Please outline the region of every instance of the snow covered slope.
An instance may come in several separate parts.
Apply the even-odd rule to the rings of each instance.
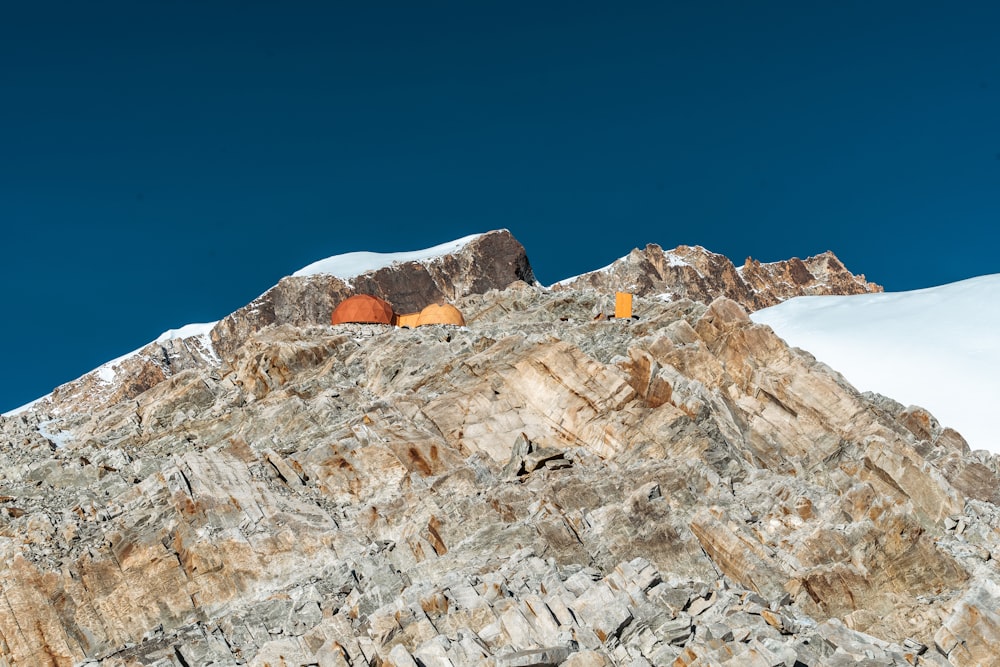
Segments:
[[[397,263],[430,261],[443,256],[457,252],[484,234],[474,234],[423,250],[388,253],[361,251],[341,254],[317,261],[293,273],[293,277],[299,277],[320,274],[329,274],[346,280],[367,272],[390,266]]]
[[[973,448],[1000,452],[1000,422],[996,419],[1000,390],[1000,274],[975,278],[943,286],[907,292],[843,296],[799,297],[751,314],[753,321],[771,326],[787,343],[810,351],[816,358],[842,373],[859,391],[873,390],[907,405],[918,405],[930,411],[944,425],[958,430]]]

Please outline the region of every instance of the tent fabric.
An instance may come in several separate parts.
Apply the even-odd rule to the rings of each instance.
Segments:
[[[444,324],[460,326],[465,326],[465,322],[464,318],[459,310],[450,304],[439,305],[435,303],[424,308],[420,313],[415,326],[420,326],[434,324]]]
[[[633,296],[631,293],[621,292],[616,292],[615,311],[615,318],[620,319],[630,319],[632,316],[632,300]]]
[[[404,328],[415,328],[418,324],[420,313],[410,313],[406,314],[397,314],[394,322],[397,327]]]
[[[359,294],[350,297],[341,302],[333,311],[331,318],[331,324],[354,323],[369,323],[392,324],[394,315],[392,307],[385,301],[377,297],[363,294]]]

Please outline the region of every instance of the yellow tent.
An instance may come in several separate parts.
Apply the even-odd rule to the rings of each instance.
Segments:
[[[397,314],[394,324],[398,327],[404,328],[414,328],[417,326],[420,313],[410,313],[406,314]]]
[[[431,324],[444,324],[460,326],[465,326],[464,318],[459,310],[450,304],[439,305],[433,304],[426,307],[420,312],[416,322],[416,326],[421,326]]]
[[[632,316],[632,293],[616,292],[615,309],[615,319],[630,319]]]

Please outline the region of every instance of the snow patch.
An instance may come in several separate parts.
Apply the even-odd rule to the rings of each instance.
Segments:
[[[332,275],[345,281],[356,276],[400,263],[432,261],[446,255],[456,253],[473,241],[483,236],[483,234],[475,234],[422,250],[404,252],[382,253],[364,251],[354,252],[333,256],[313,263],[293,273],[292,277],[301,277],[319,274]]]
[[[672,252],[665,252],[664,255],[667,260],[667,266],[674,267],[687,266],[691,266],[691,264],[681,257],[677,255]]]
[[[211,339],[211,332],[218,322],[192,323],[176,329],[168,330],[156,338],[155,342],[162,343],[176,339],[196,339],[201,349],[202,357],[214,364],[220,364],[221,360],[216,352]]]
[[[817,296],[797,297],[751,314],[752,321],[768,325],[791,345],[805,349],[836,370],[860,390],[873,390],[907,405],[918,405],[928,410],[945,426],[950,426],[962,434],[973,448],[1000,453],[1000,432],[994,414],[1000,388],[1000,300],[1000,273],[922,290],[845,296]]]
[[[116,377],[116,373],[113,367],[109,365],[103,365],[97,370],[97,374],[100,380],[106,384],[112,384]]]
[[[66,431],[61,431],[51,432],[46,429],[52,422],[51,420],[39,423],[37,428],[39,433],[54,444],[57,449],[63,449],[72,439],[72,434]]]
[[[209,323],[194,323],[183,326],[177,329],[171,329],[163,333],[155,339],[155,342],[160,343],[173,339],[183,339],[197,336],[204,337],[208,335],[218,322],[211,322]]]

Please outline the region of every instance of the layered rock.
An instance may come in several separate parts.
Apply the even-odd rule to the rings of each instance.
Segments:
[[[51,394],[42,398],[36,406],[36,411],[43,410],[57,413],[64,411],[71,412],[82,408],[98,411],[121,402],[134,399],[147,390],[185,370],[198,368],[205,369],[218,366],[221,362],[207,333],[200,333],[168,332],[161,337],[137,350],[107,363],[77,379],[55,388]]]
[[[999,461],[968,446],[924,411],[853,389],[836,372],[752,322],[736,301],[636,298],[637,321],[593,321],[603,295],[592,290],[549,291],[516,281],[508,287],[456,297],[467,327],[429,326],[413,330],[374,325],[272,324],[252,331],[218,363],[193,363],[138,393],[91,400],[84,391],[0,421],[0,660],[13,665],[572,665],[985,664],[996,635]]]
[[[398,312],[416,312],[428,305],[494,289],[502,289],[516,281],[535,283],[534,276],[524,248],[507,230],[497,230],[474,237],[457,250],[418,261],[396,262],[349,277],[340,277],[322,273],[287,277],[245,307],[210,325],[193,325],[168,332],[149,344],[59,387],[42,399],[38,407],[50,412],[71,411],[83,405],[92,410],[99,410],[118,402],[133,399],[143,392],[185,370],[223,366],[251,334],[267,326],[286,323],[301,326],[330,323],[330,314],[339,302],[354,294],[372,294],[389,301]]]
[[[387,300],[399,314],[417,312],[429,304],[455,300],[466,295],[504,288],[514,281],[534,282],[534,276],[524,248],[506,229],[482,234],[457,251],[425,261],[397,263],[348,278],[341,278],[327,274],[287,277],[245,307],[222,319],[211,332],[215,347],[224,358],[228,358],[250,334],[268,325],[281,324],[307,325],[330,322],[330,313],[340,301],[353,294],[369,294]]]
[[[707,303],[719,296],[725,296],[737,302],[750,312],[775,305],[794,296],[859,294],[884,291],[879,285],[866,281],[864,275],[853,275],[830,251],[802,260],[797,258],[771,263],[764,263],[748,258],[742,267],[737,268],[729,259],[698,246],[681,246],[666,252],[659,245],[651,244],[642,249],[637,249],[605,268],[554,284],[552,289],[595,289],[602,292],[627,291],[643,296],[675,300],[684,298]]]

